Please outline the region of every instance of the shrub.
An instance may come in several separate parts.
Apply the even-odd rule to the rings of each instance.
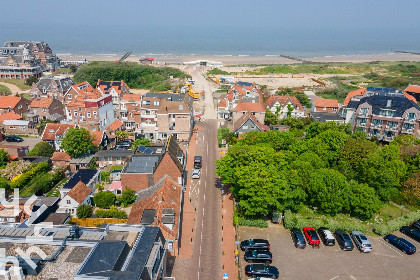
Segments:
[[[29,196],[33,194],[40,195],[47,193],[56,185],[60,182],[63,177],[63,169],[57,169],[55,172],[51,173],[42,174],[42,173],[38,174],[41,176],[36,176],[30,181],[30,185],[28,189],[24,189],[26,190],[20,195],[25,196]]]
[[[135,202],[136,198],[136,195],[134,190],[127,188],[127,189],[123,191],[121,196],[118,199],[118,201],[120,201],[123,207],[126,207],[131,204]]]
[[[397,230],[404,226],[406,226],[420,219],[420,210],[417,211],[406,214],[408,215],[403,216],[387,222],[376,225],[374,229],[374,232],[380,235],[385,235]]]
[[[127,219],[127,213],[123,210],[117,210],[115,206],[112,206],[111,209],[107,210],[98,209],[95,213],[97,217],[104,218],[114,218]]]
[[[94,202],[97,207],[102,208],[107,208],[107,209],[114,205],[114,204],[116,200],[116,196],[110,191],[105,191],[97,193],[94,197]]]
[[[101,181],[104,182],[108,182],[109,180],[110,172],[104,171],[102,171],[101,174]]]
[[[28,154],[28,155],[33,156],[38,156],[51,157],[53,154],[55,150],[48,142],[42,141],[38,143],[34,146],[34,147]]]
[[[266,221],[259,219],[248,219],[240,217],[238,219],[238,225],[243,226],[253,227],[266,228],[268,227],[268,223]]]
[[[88,205],[81,205],[77,208],[76,213],[77,217],[80,219],[90,218],[92,215],[92,206]]]
[[[43,163],[39,163],[29,170],[20,176],[11,183],[10,187],[13,189],[13,188],[17,188],[21,189],[27,185],[32,179],[35,175],[42,173],[48,172],[50,169],[50,164],[47,162],[41,162]]]

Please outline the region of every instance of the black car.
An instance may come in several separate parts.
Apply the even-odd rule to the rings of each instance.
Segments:
[[[409,236],[415,240],[419,242],[420,242],[420,230],[418,229],[405,226],[403,227],[402,227],[400,231],[405,234]]]
[[[306,242],[304,237],[300,229],[294,228],[292,228],[290,232],[293,240],[293,242],[296,248],[299,248],[304,249],[306,246]]]
[[[341,249],[345,251],[351,251],[355,248],[354,247],[353,243],[349,235],[345,232],[341,230],[337,230],[336,232],[335,230],[335,236],[338,243]]]
[[[335,239],[331,231],[326,228],[321,227],[321,228],[318,229],[318,233],[325,246],[334,246],[335,244]]]
[[[245,252],[244,256],[244,260],[248,262],[261,263],[272,263],[272,253],[268,250],[249,250]]]
[[[249,250],[268,250],[270,249],[270,245],[268,241],[269,240],[261,239],[252,239],[248,240],[245,240],[241,242],[240,246],[242,251]]]
[[[416,229],[420,230],[420,220],[419,220],[413,224],[412,227],[416,228]]]
[[[245,268],[245,273],[247,276],[254,277],[264,277],[273,278],[277,279],[279,276],[279,272],[277,268],[273,266],[261,264],[250,264],[252,265],[247,265]]]
[[[9,142],[23,142],[23,139],[21,137],[15,136],[6,136],[6,141]]]
[[[406,240],[402,238],[400,238],[394,235],[388,235],[384,237],[385,241],[392,244],[396,247],[404,252],[409,255],[413,254],[416,252],[416,248],[413,244]]]
[[[195,156],[194,159],[194,168],[196,169],[200,169],[202,166],[202,157],[200,156]]]

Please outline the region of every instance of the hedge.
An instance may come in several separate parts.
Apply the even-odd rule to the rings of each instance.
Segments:
[[[41,173],[45,173],[49,171],[51,167],[49,163],[47,162],[41,162],[43,163],[39,163],[20,176],[10,184],[11,189],[17,188],[21,189],[27,185],[33,178],[35,176]]]
[[[114,208],[112,208],[108,210],[104,210],[100,209],[95,211],[96,216],[100,218],[112,218],[127,219],[127,213],[123,210],[117,210]]]
[[[44,174],[40,173],[40,176],[36,176],[29,182],[30,184],[28,188],[23,191],[21,195],[24,196],[29,196],[36,193],[41,192],[43,194],[47,193],[60,182],[63,177],[63,169],[57,169],[56,171],[52,173],[48,173]]]
[[[328,220],[324,218],[323,219],[317,218],[311,219],[313,218],[303,218],[298,215],[293,213],[289,210],[286,210],[284,214],[284,226],[286,229],[297,228],[302,229],[305,227],[312,227],[316,229],[322,227],[326,227],[333,231],[340,229],[349,232],[357,230],[364,231],[369,231],[368,227],[364,224],[360,222],[354,221],[344,221]]]
[[[257,227],[262,228],[266,228],[268,227],[268,223],[265,221],[261,219],[247,219],[239,216],[236,210],[235,209],[233,216],[233,223],[235,227],[237,225],[242,226]]]
[[[406,226],[420,219],[420,210],[418,210],[414,212],[407,213],[407,215],[403,216],[387,222],[385,223],[379,224],[374,228],[374,232],[380,235],[386,235],[392,232],[400,229],[401,227]]]

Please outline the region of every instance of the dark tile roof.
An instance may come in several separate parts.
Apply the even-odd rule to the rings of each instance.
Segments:
[[[70,214],[68,213],[52,213],[42,222],[49,223],[53,223],[53,225],[59,225],[63,224],[70,218]]]
[[[168,101],[183,101],[185,97],[185,94],[181,94],[163,93],[147,93],[143,95],[143,98],[160,98],[160,99],[164,98]]]
[[[124,173],[146,173],[153,174],[155,169],[156,168],[161,157],[162,156],[152,155],[135,155],[131,157],[131,160],[124,169]]]
[[[96,158],[103,157],[126,157],[131,155],[134,153],[130,150],[100,150],[102,151],[98,151],[95,155]]]
[[[166,146],[166,152],[170,155],[172,159],[175,163],[180,171],[183,172],[183,167],[181,163],[178,159],[177,156],[179,155],[179,151],[182,151],[180,147],[176,141],[176,139],[171,135],[168,140]],[[183,151],[182,153],[183,156]]]
[[[79,169],[77,173],[73,175],[70,179],[63,187],[63,189],[71,189],[80,181],[87,185],[92,178],[94,178],[97,173],[99,173],[99,171],[97,170],[83,169]]]
[[[143,212],[141,219],[140,224],[145,225],[149,225],[153,224],[156,211],[155,209],[145,209]]]

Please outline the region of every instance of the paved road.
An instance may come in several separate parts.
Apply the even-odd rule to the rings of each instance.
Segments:
[[[0,82],[0,86],[1,85],[5,86],[9,88],[11,92],[11,94],[21,93],[25,93],[29,92],[29,90],[25,90],[25,91],[22,90],[17,86],[13,84],[4,82]]]
[[[201,172],[200,184],[198,198],[197,219],[195,233],[195,239],[192,258],[190,279],[219,279],[218,276],[221,275],[221,269],[222,263],[221,258],[222,254],[221,247],[221,192],[216,186],[214,171],[215,169],[215,162],[217,155],[217,124],[216,120],[207,120],[201,124],[205,129],[203,133],[205,141],[198,141],[196,155],[201,155],[203,158],[203,165]]]
[[[203,114],[204,119],[216,119],[216,110],[214,106],[213,99],[213,92],[214,92],[216,88],[211,85],[205,78],[203,75],[206,71],[206,67],[200,66],[202,67],[196,67],[190,71],[193,80],[195,81],[194,90],[201,92],[204,88],[205,92],[204,100],[200,101],[204,107],[204,116]]]

